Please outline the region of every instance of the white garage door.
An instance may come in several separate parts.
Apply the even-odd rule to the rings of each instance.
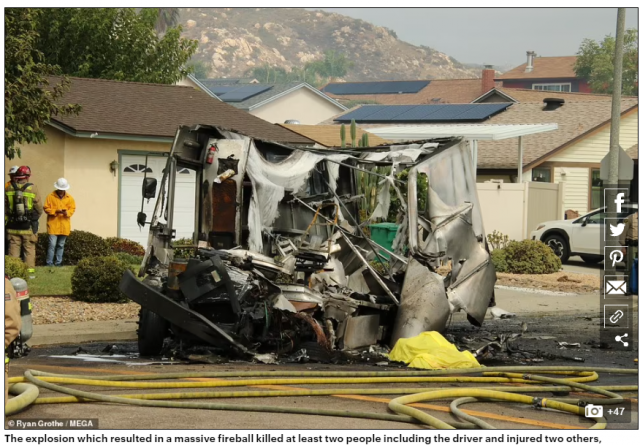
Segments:
[[[133,155],[122,155],[120,170],[121,178],[120,227],[120,237],[139,242],[146,248],[148,239],[149,225],[145,225],[142,229],[137,225],[137,215],[141,208],[142,198],[142,184],[145,173],[145,156]],[[189,238],[193,237],[195,211],[194,207],[195,199],[195,172],[188,169],[181,169],[176,179],[176,196],[174,208],[174,228],[176,232],[176,239],[183,238]],[[155,177],[158,182],[157,196],[161,195],[159,189],[167,157],[149,156],[147,163],[147,177]],[[147,221],[150,222],[156,202],[155,198],[144,202],[144,211],[147,215]]]

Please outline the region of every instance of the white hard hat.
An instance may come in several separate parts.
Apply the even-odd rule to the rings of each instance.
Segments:
[[[19,168],[19,166],[15,165],[11,167],[8,174],[11,175],[15,174]]]
[[[55,184],[54,182],[54,186],[56,190],[60,190],[65,191],[69,189],[70,187],[69,183],[68,182],[65,178],[59,178]]]

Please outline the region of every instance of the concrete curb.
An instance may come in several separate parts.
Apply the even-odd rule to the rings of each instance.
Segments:
[[[34,325],[34,330],[32,338],[26,343],[30,346],[52,345],[67,344],[78,344],[91,342],[122,341],[137,340],[137,319],[123,320],[95,321],[39,325]]]

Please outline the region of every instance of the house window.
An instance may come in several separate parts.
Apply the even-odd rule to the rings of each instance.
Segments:
[[[152,169],[142,164],[133,164],[128,166],[123,169],[123,172],[132,173],[153,173]]]
[[[590,180],[589,210],[597,209],[603,206],[603,182],[600,178],[600,169],[591,169]]]
[[[532,181],[535,182],[545,182],[550,183],[551,181],[551,169],[547,167],[548,168],[544,168],[539,167],[532,169]]]
[[[534,84],[532,89],[537,90],[549,91],[566,92],[571,92],[571,83],[550,83],[548,84]]]

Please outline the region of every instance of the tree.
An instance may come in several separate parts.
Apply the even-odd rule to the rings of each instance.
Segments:
[[[347,58],[345,54],[337,52],[333,50],[329,50],[324,52],[324,57],[321,61],[311,62],[307,64],[307,67],[312,70],[320,76],[332,80],[335,78],[344,77],[353,66],[353,62]]]
[[[5,156],[12,160],[16,155],[20,156],[20,149],[16,144],[41,143],[46,142],[45,125],[53,115],[77,114],[80,110],[80,105],[59,105],[60,99],[69,86],[69,80],[64,77],[58,82],[49,83],[49,76],[59,74],[59,67],[46,63],[41,52],[35,46],[38,36],[35,25],[42,11],[27,8],[6,8],[5,13]]]
[[[147,8],[137,11],[132,8],[53,8],[40,15],[38,22],[38,31],[40,35],[37,46],[49,63],[59,65],[63,73],[71,76],[152,83],[173,84],[192,71],[185,65],[197,49],[197,41],[181,38],[181,26],[170,28],[161,37],[157,34],[155,28],[159,13],[157,8]]]
[[[613,86],[613,67],[615,44],[615,38],[608,34],[602,42],[598,43],[591,39],[584,39],[578,52],[578,57],[574,70],[577,76],[587,80],[593,92],[603,94],[612,94]],[[624,36],[624,45],[622,89],[622,94],[629,96],[638,96],[638,29],[627,29]]]
[[[330,50],[325,52],[322,60],[311,62],[307,62],[302,68],[298,67],[293,67],[289,72],[281,67],[273,66],[266,64],[248,70],[245,75],[255,78],[262,83],[278,83],[305,82],[315,87],[318,87],[337,77],[344,77],[353,66],[353,62],[347,59],[344,54]]]
[[[157,33],[161,34],[166,32],[170,28],[178,26],[180,13],[178,8],[157,8],[158,14],[155,25],[155,29]]]
[[[198,60],[193,60],[193,59],[187,63],[187,67],[191,69],[193,74],[196,79],[207,79],[209,74],[209,66],[202,61]]]

